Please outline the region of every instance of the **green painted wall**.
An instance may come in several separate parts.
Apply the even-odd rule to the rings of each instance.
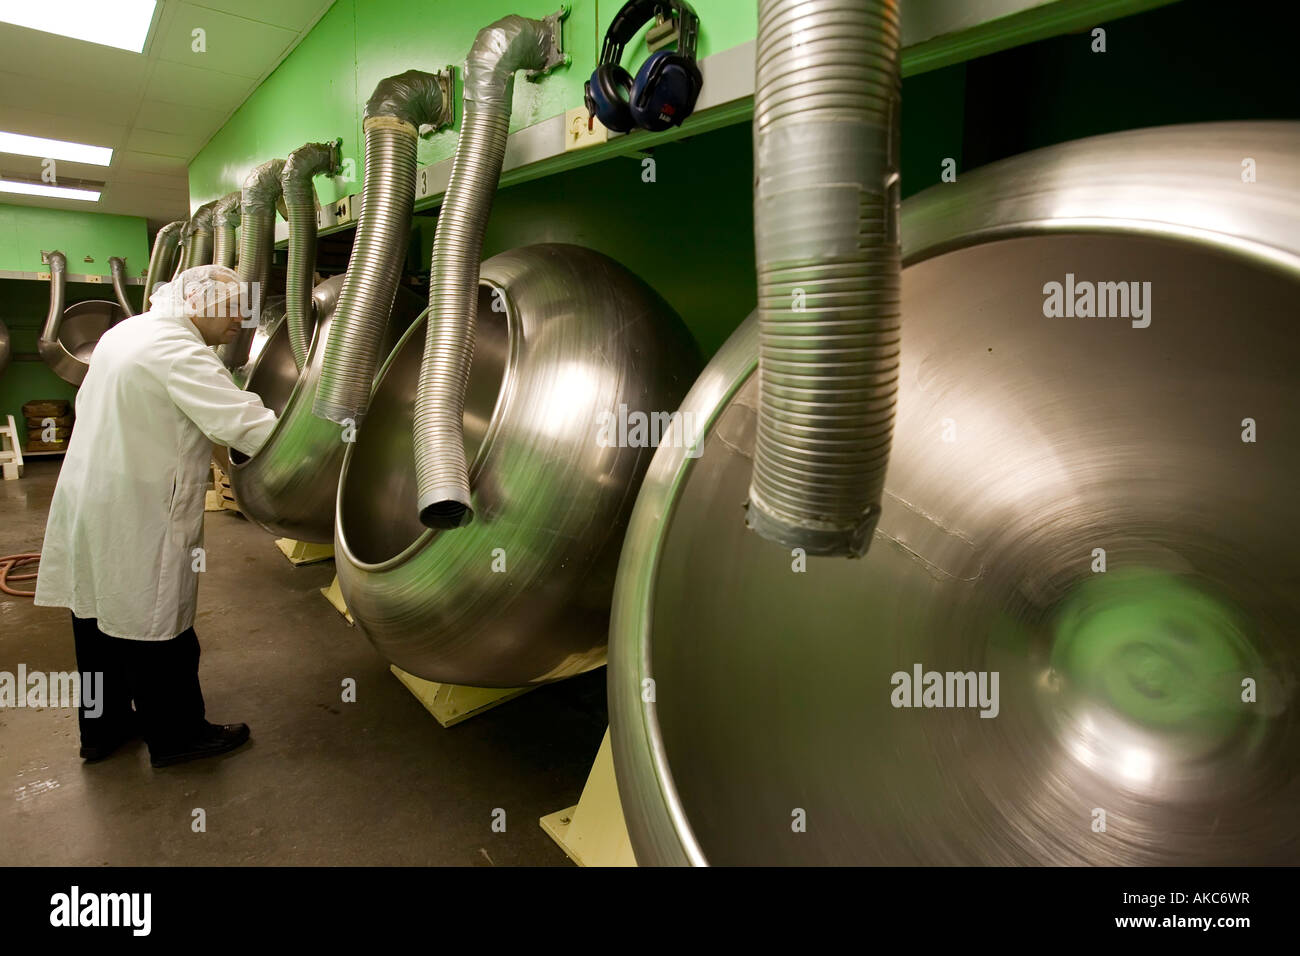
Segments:
[[[60,249],[67,256],[70,273],[109,275],[108,258],[114,255],[125,258],[129,275],[142,275],[147,270],[149,245],[146,219],[138,217],[0,204],[0,270],[9,271],[40,272],[46,269],[39,258],[41,250]],[[86,256],[93,257],[94,263],[83,262]]]
[[[316,179],[322,203],[359,191],[362,164],[361,113],[376,83],[384,77],[410,69],[436,71],[454,64],[459,71],[478,30],[503,16],[514,14],[541,18],[558,10],[560,0],[478,0],[470,5],[456,0],[339,0],[308,35],[196,157],[189,169],[192,208],[238,188],[249,169],[305,143],[343,137],[343,159],[350,159],[357,175],[355,181]],[[513,131],[537,123],[582,104],[584,83],[594,67],[604,26],[622,4],[613,0],[571,0],[572,11],[564,25],[564,48],[573,55],[573,66],[557,70],[538,83],[517,80],[511,126]],[[751,40],[756,33],[756,5],[750,0],[702,0],[696,6],[703,20],[699,52],[704,56]],[[455,147],[455,133],[429,137],[420,143],[419,162],[424,165],[451,157]],[[646,53],[640,39],[630,47],[624,62],[630,63]]]
[[[70,274],[109,275],[108,257],[124,256],[129,275],[142,274],[147,268],[149,245],[145,218],[24,206],[0,205],[0,271],[41,272],[49,268],[40,262],[41,249],[64,251]],[[44,281],[21,279],[0,279],[0,318],[9,329],[14,359],[0,375],[0,420],[12,414],[21,428],[21,404],[40,398],[73,398],[77,390],[57,377],[37,356],[37,339],[48,310],[50,285]],[[68,304],[89,299],[114,299],[111,285],[74,282],[67,285],[66,300]],[[137,308],[142,287],[127,287]],[[90,255],[95,262],[83,262]]]

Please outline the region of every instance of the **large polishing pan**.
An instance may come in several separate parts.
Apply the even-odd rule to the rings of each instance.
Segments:
[[[56,341],[39,343],[40,354],[49,367],[63,380],[73,385],[80,385],[88,369],[91,356],[101,336],[117,322],[126,317],[126,313],[118,303],[104,300],[86,300],[69,305],[63,312]]]
[[[643,485],[623,549],[610,634],[611,722],[619,792],[640,863],[791,864],[1291,864],[1300,861],[1300,734],[1296,696],[1300,674],[1300,498],[1295,492],[1300,455],[1300,124],[1177,126],[1089,139],[1016,157],[923,193],[904,204],[903,336],[899,404],[883,517],[865,559],[803,558],[746,530],[743,509],[753,461],[758,323],[752,316],[713,359],[682,407],[707,430],[699,458],[665,440]],[[1108,317],[1095,315],[1101,283],[1125,283],[1130,302],[1106,286]],[[1057,314],[1053,282],[1075,307]],[[1242,178],[1248,156],[1258,181]]]

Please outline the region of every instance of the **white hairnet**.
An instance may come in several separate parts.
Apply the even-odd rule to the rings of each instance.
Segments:
[[[212,314],[219,306],[223,311],[217,314],[234,315],[247,300],[242,291],[242,285],[235,270],[225,266],[210,264],[190,268],[168,283],[161,285],[150,298],[150,312],[169,317],[185,316],[191,318],[205,314]]]

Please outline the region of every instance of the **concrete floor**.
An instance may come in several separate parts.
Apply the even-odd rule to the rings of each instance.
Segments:
[[[398,681],[359,631],[348,626],[317,592],[333,578],[333,562],[295,568],[277,551],[272,536],[233,512],[222,510],[206,515],[207,570],[200,584],[196,629],[203,649],[201,676],[210,721],[249,723],[254,740],[231,755],[154,771],[143,742],[131,743],[105,762],[84,766],[79,758],[76,712],[59,709],[0,708],[0,865],[565,865],[568,858],[538,827],[539,816],[575,804],[606,727],[604,670],[534,691],[445,730]],[[0,671],[71,671],[76,668],[68,613],[0,593]],[[29,459],[24,479],[0,482],[0,555],[39,549],[60,459]],[[341,680],[356,678],[357,703],[341,703]],[[191,831],[195,807],[206,811],[206,833]],[[492,832],[493,810],[506,810],[506,832]]]

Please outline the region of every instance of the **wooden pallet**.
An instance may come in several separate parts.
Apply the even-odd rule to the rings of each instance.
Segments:
[[[15,480],[22,477],[24,465],[22,448],[13,416],[8,414],[6,423],[0,425],[0,472],[5,480]]]

